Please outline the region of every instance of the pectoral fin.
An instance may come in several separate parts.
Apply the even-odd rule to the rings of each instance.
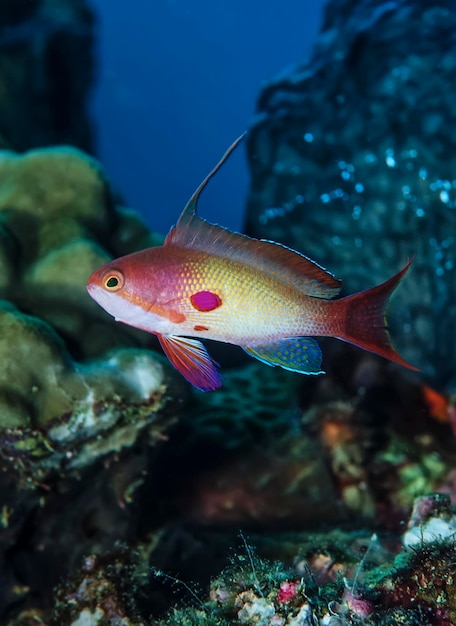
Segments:
[[[278,366],[291,371],[307,374],[319,374],[324,373],[321,369],[321,362],[322,358],[321,351],[317,342],[313,339],[305,337],[298,337],[294,338],[289,338],[265,345],[245,346],[243,348],[249,355],[257,359],[270,366]]]
[[[203,391],[213,391],[221,386],[221,382],[219,374],[217,370],[217,364],[209,355],[205,347],[200,341],[178,336],[168,336],[156,334],[159,340],[163,350],[174,367],[195,387]]]

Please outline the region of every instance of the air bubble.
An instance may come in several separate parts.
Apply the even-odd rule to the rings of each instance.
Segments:
[[[353,208],[352,213],[352,217],[354,220],[358,220],[361,214],[362,209],[361,208],[359,205],[355,205]]]
[[[394,149],[392,148],[388,148],[385,152],[385,161],[387,166],[393,168],[391,167],[396,167],[397,164],[394,155]]]
[[[374,153],[367,153],[364,158],[365,162],[368,164],[376,163],[378,159]]]

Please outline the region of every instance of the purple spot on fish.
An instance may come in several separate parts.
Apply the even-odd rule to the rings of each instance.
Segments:
[[[192,295],[190,299],[193,307],[199,311],[206,312],[211,311],[222,305],[222,301],[218,295],[212,292],[208,291],[201,291]]]

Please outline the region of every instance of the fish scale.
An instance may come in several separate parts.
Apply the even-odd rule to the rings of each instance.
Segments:
[[[313,335],[312,328],[315,323],[313,316],[308,316],[308,322],[304,326],[304,298],[299,292],[293,291],[278,282],[248,266],[218,258],[211,258],[192,265],[193,277],[188,277],[186,267],[181,278],[176,281],[176,292],[183,302],[176,307],[187,317],[181,328],[191,330],[195,324],[204,324],[211,328],[209,332],[201,333],[201,338],[216,339],[223,335],[226,341],[239,344],[249,340],[255,342],[282,337],[296,336],[308,332]],[[207,290],[220,296],[222,306],[212,311],[202,313],[191,307],[189,296],[195,291]],[[289,302],[285,311],[283,306],[284,301]]]

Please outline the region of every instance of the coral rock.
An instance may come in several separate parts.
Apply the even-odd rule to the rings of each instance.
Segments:
[[[0,142],[2,146],[20,150],[57,143],[68,143],[87,150],[91,149],[92,143],[90,123],[85,108],[87,95],[92,84],[94,69],[93,50],[94,16],[86,0],[2,0],[0,8],[0,90],[3,95],[0,101]]]
[[[381,0],[332,0],[326,5],[324,23],[310,64],[294,68],[268,84],[259,97],[257,118],[249,135],[248,150],[252,179],[248,208],[247,231],[254,236],[278,241],[301,251],[343,278],[346,292],[358,291],[380,282],[397,272],[409,256],[417,255],[406,286],[402,286],[395,295],[397,343],[407,360],[450,389],[456,385],[456,343],[450,340],[456,321],[454,268],[456,263],[456,196],[454,180],[454,134],[447,131],[453,126],[456,57],[453,52],[456,14],[447,2],[429,3],[425,0],[408,0],[395,4]]]
[[[132,211],[116,207],[107,181],[98,163],[78,150],[64,147],[34,150],[21,156],[6,150],[0,154],[0,470],[0,560],[2,564],[0,592],[0,621],[13,605],[19,610],[31,595],[40,600],[36,610],[42,610],[51,590],[83,555],[111,544],[128,533],[135,522],[135,494],[147,477],[157,443],[163,441],[188,396],[188,387],[158,353],[143,349],[150,341],[147,335],[116,324],[87,296],[86,281],[91,272],[108,259],[154,243],[155,239]],[[31,527],[24,535],[22,531],[28,523]]]

